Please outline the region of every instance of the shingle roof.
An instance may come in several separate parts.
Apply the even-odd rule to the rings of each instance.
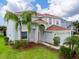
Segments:
[[[66,28],[59,26],[53,25],[49,27],[46,29],[48,30],[58,31],[61,30],[59,31],[64,30],[70,30]]]

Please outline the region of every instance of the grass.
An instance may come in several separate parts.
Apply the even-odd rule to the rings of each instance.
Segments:
[[[58,53],[54,51],[51,52],[51,51],[43,47],[39,47],[28,49],[24,51],[21,51],[21,52],[11,48],[11,47],[3,45],[5,44],[3,38],[0,38],[0,59],[59,59]]]

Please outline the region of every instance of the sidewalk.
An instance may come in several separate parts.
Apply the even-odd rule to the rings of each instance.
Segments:
[[[49,47],[59,50],[61,48],[58,46],[54,46],[44,42],[40,42],[43,44]]]

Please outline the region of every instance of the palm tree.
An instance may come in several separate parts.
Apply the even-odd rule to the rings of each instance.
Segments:
[[[19,19],[17,15],[15,13],[8,11],[7,10],[5,15],[4,18],[7,22],[10,20],[17,22],[16,23],[16,30],[18,27],[18,25],[21,27],[19,28],[20,30],[21,33],[22,24],[26,24],[27,25],[28,33],[32,32],[31,31],[31,29],[32,27],[31,26],[33,25],[31,24],[38,26],[39,26],[39,30],[42,31],[44,31],[45,27],[42,25],[32,22],[32,15],[36,15],[37,13],[33,11],[24,11],[19,14],[19,17],[22,19]]]
[[[39,30],[43,32],[44,32],[45,28],[45,26],[41,24],[40,26],[39,24]]]
[[[31,31],[32,26],[31,28],[32,24],[35,24],[33,23],[32,22],[32,15],[35,14],[36,16],[36,12],[32,11],[23,11],[20,16],[21,16],[22,22],[22,24],[26,24],[27,26],[28,31],[30,34]]]
[[[32,15],[32,14],[36,14],[36,12],[28,11],[24,11],[19,15],[21,19],[21,21],[16,14],[12,12],[8,11],[6,11],[6,13],[4,17],[4,18],[7,22],[7,24],[9,20],[15,21],[16,23],[16,28],[17,30],[19,24],[20,28],[19,27],[21,33],[22,25],[22,24],[26,24],[27,26],[28,31],[30,34],[31,30],[32,22],[32,17],[31,19]]]
[[[76,48],[75,45],[77,46],[79,41],[79,37],[74,35],[72,36],[67,38],[64,44],[70,45],[69,46],[69,47],[72,51]]]
[[[74,26],[75,28],[77,34],[79,31],[79,21],[76,21],[74,22],[73,23]]]
[[[7,21],[7,24],[9,20],[10,20],[14,21],[16,26],[16,30],[18,30],[18,26],[19,26],[20,34],[21,36],[21,28],[22,28],[20,19],[19,18],[16,14],[10,11],[6,11],[6,13],[4,17],[4,20]],[[21,38],[20,37],[20,39],[21,39]]]
[[[7,21],[7,24],[9,20],[15,21],[16,23],[16,29],[18,27],[18,23],[19,19],[17,15],[15,13],[8,11],[6,11],[6,13],[4,17],[4,20]]]

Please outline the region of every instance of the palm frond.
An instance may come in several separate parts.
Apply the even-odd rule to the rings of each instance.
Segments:
[[[30,34],[31,30],[31,22],[28,22],[27,25],[28,31]]]
[[[23,25],[24,24],[27,24],[27,28],[29,33],[31,32],[32,20],[32,14],[36,14],[36,12],[28,11],[23,11],[20,16],[21,16],[22,20]]]
[[[4,20],[9,21],[7,20],[12,20],[16,22],[16,30],[18,26],[18,20],[19,20],[17,15],[15,13],[8,11],[6,11],[6,13],[4,17]]]
[[[45,26],[43,25],[39,25],[39,27],[40,31],[44,31],[45,30]]]
[[[16,22],[16,29],[18,32],[18,22]]]
[[[39,26],[39,24],[35,22],[32,22],[33,25],[38,26]]]
[[[18,21],[18,19],[17,15],[12,12],[8,11],[6,11],[6,13],[4,17],[4,20],[8,21],[9,20]]]

